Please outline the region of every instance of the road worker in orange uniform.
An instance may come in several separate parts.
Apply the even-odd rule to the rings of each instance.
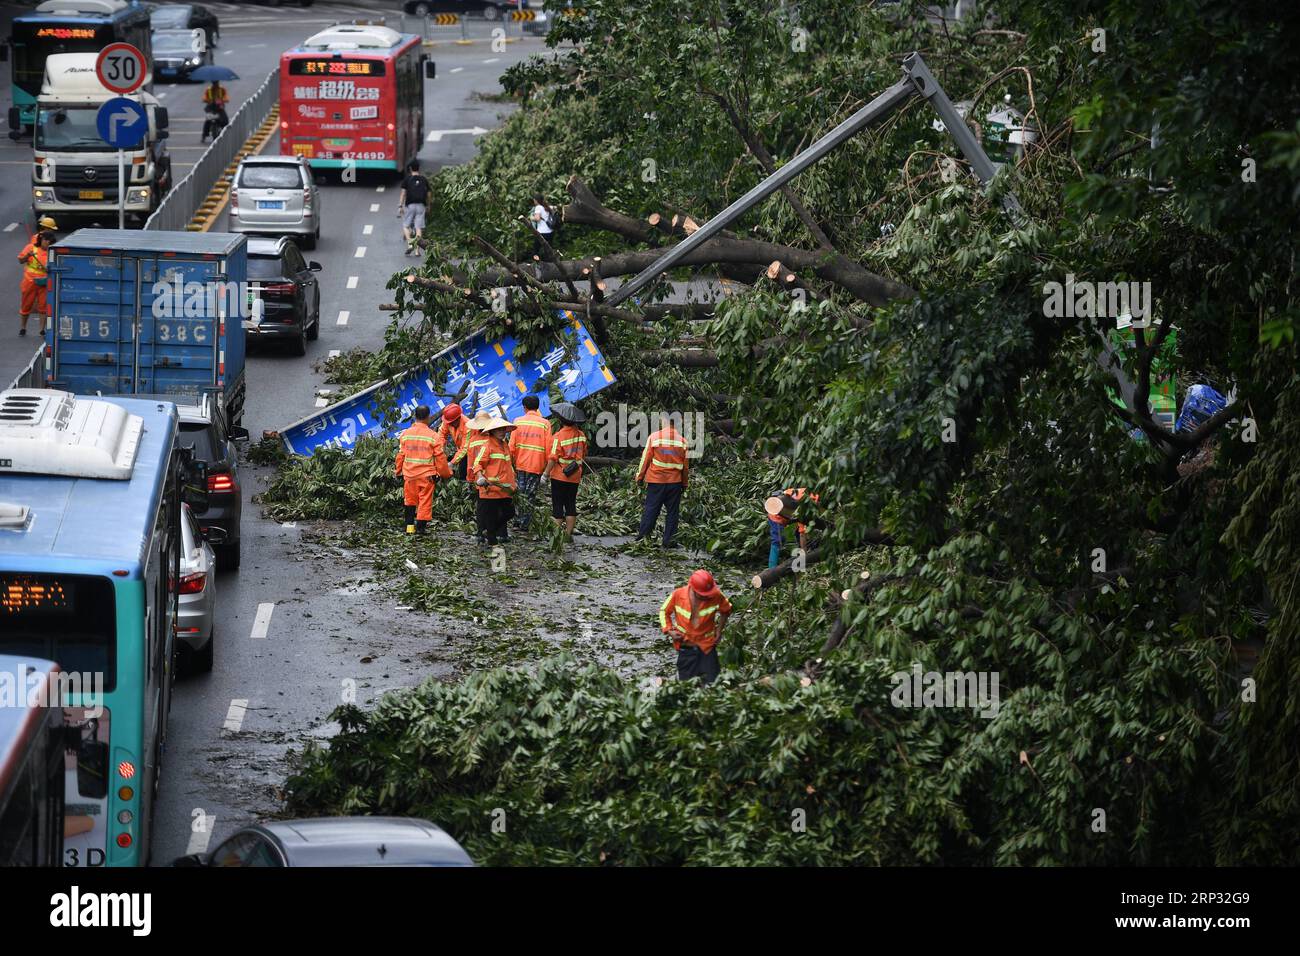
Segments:
[[[553,406],[551,410],[562,426],[553,434],[548,456],[553,518],[557,525],[563,526],[567,538],[572,538],[576,523],[576,500],[579,484],[583,475],[588,443],[586,435],[577,425],[585,420],[585,414],[573,404],[565,402]]]
[[[429,522],[432,518],[432,508],[436,479],[450,479],[451,473],[441,441],[429,424],[430,409],[423,405],[415,408],[413,424],[399,435],[399,450],[396,457],[395,466],[397,477],[404,479],[404,501],[407,534],[425,534]]]
[[[445,452],[455,475],[463,480],[465,476],[464,458],[467,429],[460,404],[452,403],[443,409],[437,433],[444,446]]]
[[[482,542],[491,545],[508,541],[508,523],[514,513],[513,496],[518,488],[508,444],[509,433],[516,426],[495,414],[485,413],[470,423],[470,427],[481,434],[483,441],[476,443],[469,457],[468,475],[478,492],[476,521]]]
[[[666,510],[663,538],[663,547],[672,548],[677,526],[681,498],[689,479],[688,443],[674,425],[671,414],[661,414],[661,429],[650,436],[642,456],[638,472],[634,481],[646,481],[647,493],[636,541],[642,541],[653,532],[660,510]]]
[[[511,432],[509,444],[518,483],[518,492],[516,496],[516,527],[522,531],[528,528],[542,474],[546,469],[551,433],[550,422],[539,413],[540,400],[536,395],[527,395],[521,400],[526,412],[514,420],[515,430]]]
[[[780,494],[768,498],[765,507],[768,513],[770,537],[769,568],[774,567],[779,563],[784,533],[791,519],[780,513],[787,503],[781,499],[786,499],[797,504],[807,496],[810,501],[817,503],[821,500],[817,494],[808,495],[807,488],[786,488]],[[807,552],[807,525],[803,523],[796,523],[798,547]]]
[[[49,311],[47,296],[48,273],[47,269],[49,248],[55,235],[52,231],[42,229],[31,242],[27,244],[17,258],[24,270],[20,288],[20,336],[26,336],[29,316],[35,309],[41,317],[41,333],[44,334]]]
[[[719,589],[711,573],[700,568],[691,575],[687,585],[675,589],[664,603],[659,615],[662,631],[672,636],[674,646],[678,653],[677,666],[679,679],[684,680],[699,677],[707,684],[715,680],[720,672],[716,647],[733,607]]]

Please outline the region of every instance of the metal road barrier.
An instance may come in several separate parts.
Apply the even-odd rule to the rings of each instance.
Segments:
[[[41,346],[36,351],[27,367],[9,384],[8,388],[42,388],[45,384],[44,380],[45,372],[44,350]]]
[[[247,141],[258,129],[278,102],[279,90],[279,68],[270,73],[254,94],[245,101],[230,119],[229,123],[202,154],[189,173],[173,186],[158,208],[146,221],[144,229],[171,231],[185,231],[196,211]]]

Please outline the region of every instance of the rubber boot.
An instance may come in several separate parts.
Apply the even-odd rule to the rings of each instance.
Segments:
[[[779,547],[773,543],[770,548],[769,554],[768,567],[771,568],[776,567],[779,562]]]
[[[428,521],[415,521],[415,534],[420,535],[425,535],[427,532]]]
[[[407,505],[405,508],[405,522],[407,534],[413,534],[417,531],[415,518],[417,507],[413,505]]]

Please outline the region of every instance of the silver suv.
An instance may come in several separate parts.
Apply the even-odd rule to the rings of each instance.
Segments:
[[[282,156],[249,156],[240,163],[231,192],[229,211],[229,232],[295,236],[303,248],[314,249],[320,236],[321,192],[315,183],[309,162],[304,157]]]

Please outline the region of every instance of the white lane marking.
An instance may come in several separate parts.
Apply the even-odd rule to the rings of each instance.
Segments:
[[[357,288],[359,281],[359,276],[349,276],[347,280],[346,287],[348,289],[353,289]]]
[[[11,232],[18,228],[19,224],[18,222],[12,222],[4,227],[4,232]]]
[[[288,529],[292,529],[297,527],[296,520],[292,522],[286,522],[282,524],[282,527]]]
[[[315,407],[319,408],[323,408],[327,407],[329,403],[327,399],[323,397],[318,397],[315,402]]]
[[[226,49],[221,51],[220,50],[221,55],[230,55],[236,51],[232,49]]]
[[[215,815],[203,813],[204,829],[200,830],[193,830],[187,847],[186,854],[200,854],[206,852],[217,819]]]
[[[329,350],[328,357],[333,358],[337,357],[341,354],[339,349],[333,349]]]
[[[250,637],[254,639],[266,639],[272,615],[275,607],[275,603],[265,602],[259,603]]]
[[[345,310],[339,312],[337,320],[337,325],[342,326],[346,326],[350,317],[350,312]]]
[[[365,257],[367,246],[358,246],[354,254],[354,258],[363,258]]]
[[[455,67],[448,72],[453,73],[457,73],[463,71],[464,67]]]
[[[498,62],[500,58],[495,57],[493,58],[489,58],[482,60],[482,63],[487,64]]]
[[[228,710],[223,729],[231,733],[238,733],[241,729],[248,704],[248,699],[233,699]]]
[[[252,49],[265,48],[266,44],[250,44],[247,49]]]
[[[372,224],[367,224],[363,226],[363,235],[369,235],[373,234],[373,230],[374,228]]]
[[[370,205],[369,211],[372,213],[376,213],[380,211],[380,203],[374,203]]]
[[[386,189],[385,185],[380,185],[376,186],[376,193],[383,193]]]

